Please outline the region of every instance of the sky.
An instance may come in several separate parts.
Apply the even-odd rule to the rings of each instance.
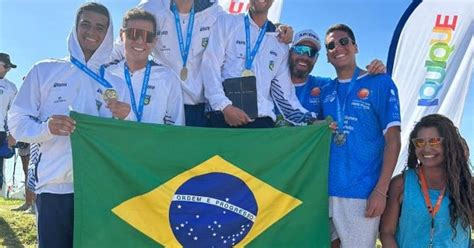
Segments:
[[[10,53],[13,62],[19,67],[10,71],[7,77],[16,83],[19,88],[21,84],[21,78],[25,76],[35,62],[49,58],[61,58],[67,55],[67,46],[66,39],[73,25],[76,9],[85,1],[81,0],[0,0],[0,51]],[[355,33],[359,49],[357,61],[360,66],[367,65],[371,60],[376,58],[386,62],[389,47],[394,30],[401,16],[412,0],[285,0],[280,22],[291,25],[295,31],[310,28],[314,30],[323,38],[326,29],[331,25],[337,23],[344,23],[349,25]],[[468,100],[465,109],[465,113],[461,125],[461,134],[467,138],[472,151],[474,149],[474,130],[470,127],[474,122],[474,83],[471,83]],[[125,11],[138,4],[139,0],[101,0],[100,2],[109,8],[113,18],[114,28],[114,34],[116,35],[121,22],[121,18]],[[312,74],[320,76],[335,77],[334,68],[328,63],[324,51],[320,56]]]

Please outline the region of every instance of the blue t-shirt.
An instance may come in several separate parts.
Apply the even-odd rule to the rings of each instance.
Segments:
[[[400,126],[400,115],[398,91],[392,79],[386,74],[371,75],[365,74],[356,80],[348,93],[349,83],[341,83],[336,80],[322,88],[321,97],[323,113],[324,118],[330,116],[336,121],[338,117],[337,110],[337,93],[343,96],[347,94],[344,119],[343,131],[346,135],[346,142],[338,147],[332,139],[331,146],[329,173],[329,195],[347,198],[367,199],[378,181],[381,171],[385,141],[384,134],[387,129],[392,126]]]
[[[328,85],[332,80],[329,78],[317,77],[310,75],[305,83],[299,84],[295,84],[295,92],[298,99],[302,106],[309,111],[316,113],[319,119],[322,118],[320,97],[321,93],[321,89],[324,85]],[[292,124],[284,121],[282,116],[278,109],[275,106],[275,112],[277,116],[277,126],[287,126]]]

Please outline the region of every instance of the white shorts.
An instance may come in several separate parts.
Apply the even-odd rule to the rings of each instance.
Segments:
[[[370,218],[365,218],[365,212],[367,200],[363,199],[357,199],[334,197],[329,197],[330,232],[332,241],[338,238],[341,240],[341,248],[374,248],[378,234],[378,230],[380,219],[380,217]]]

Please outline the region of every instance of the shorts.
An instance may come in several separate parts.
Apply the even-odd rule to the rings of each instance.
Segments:
[[[331,241],[336,240],[338,237],[341,241],[341,247],[344,248],[350,247],[367,248],[371,248],[375,247],[380,219],[380,217],[370,218],[365,218],[365,212],[367,201],[366,199],[358,199],[334,197],[329,197],[329,207],[330,227]]]

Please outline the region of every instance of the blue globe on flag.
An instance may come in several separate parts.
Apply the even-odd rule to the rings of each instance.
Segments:
[[[169,211],[170,225],[176,238],[183,247],[229,247],[237,245],[249,232],[255,222],[258,211],[257,203],[254,195],[248,186],[240,179],[229,174],[221,173],[211,173],[191,178],[179,187],[174,196]]]

